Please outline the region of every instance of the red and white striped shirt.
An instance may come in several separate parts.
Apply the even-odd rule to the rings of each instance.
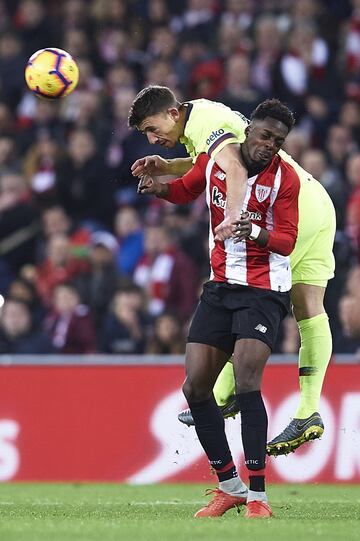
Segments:
[[[300,186],[300,180],[293,167],[276,155],[264,170],[247,180],[247,189],[243,209],[249,212],[251,221],[270,232],[267,247],[261,247],[249,239],[236,243],[231,239],[223,241],[214,241],[214,230],[224,219],[226,200],[226,176],[216,163],[205,154],[201,154],[190,171],[180,178],[170,182],[167,200],[173,203],[182,204],[196,199],[205,189],[210,218],[209,231],[209,248],[212,280],[284,292],[291,289],[291,273],[289,255],[294,248],[297,236],[298,216],[298,198]]]

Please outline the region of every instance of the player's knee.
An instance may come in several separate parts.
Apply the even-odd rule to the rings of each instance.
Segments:
[[[293,312],[297,321],[311,318],[325,312],[323,301],[324,299],[325,288],[306,284],[296,284],[293,288],[291,294],[291,299],[293,307]]]
[[[262,375],[262,368],[257,367],[254,362],[249,361],[247,362],[242,362],[241,366],[236,371],[236,394],[240,393],[251,392],[259,389],[260,387]]]
[[[208,399],[211,394],[211,391],[205,387],[187,378],[183,385],[182,390],[185,397],[189,403],[194,402],[199,402]]]

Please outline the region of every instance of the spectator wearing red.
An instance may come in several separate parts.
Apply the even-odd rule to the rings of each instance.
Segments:
[[[144,255],[135,269],[134,278],[135,283],[146,290],[149,298],[149,304],[148,308],[150,315],[157,316],[166,310],[176,312],[182,321],[187,320],[192,313],[197,297],[197,274],[195,266],[189,258],[173,244],[165,227],[161,225],[145,227],[145,251]]]
[[[63,234],[58,234],[50,237],[47,247],[47,258],[35,268],[35,283],[38,293],[44,304],[49,306],[51,304],[52,296],[55,287],[74,278],[80,274],[87,271],[89,267],[88,262],[84,259],[77,258],[72,255],[71,250],[70,240],[68,236]]]
[[[352,192],[349,199],[346,213],[347,223],[347,230],[349,235],[352,240],[355,247],[358,259],[360,262],[360,151],[351,156],[348,160],[346,170],[348,180],[352,188]]]
[[[55,287],[53,294],[53,304],[52,309],[44,323],[45,330],[51,335],[53,345],[57,350],[63,354],[87,354],[96,352],[96,343],[95,326],[88,307],[80,303],[80,297],[75,287],[69,283],[63,283]]]

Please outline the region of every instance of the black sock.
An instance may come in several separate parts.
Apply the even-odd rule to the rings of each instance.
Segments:
[[[249,475],[249,489],[253,491],[260,492],[264,492],[265,490],[265,475]],[[254,474],[257,472],[252,472],[250,473]],[[264,471],[260,469],[261,473]]]
[[[267,414],[260,391],[253,391],[251,392],[236,394],[237,405],[241,412],[241,429],[245,460],[245,464],[249,472],[250,490],[261,491],[265,491],[265,476],[266,446],[268,421]]]
[[[216,471],[219,481],[223,481],[237,476],[237,472],[235,467],[233,461],[225,433],[223,417],[219,409],[213,396],[210,398],[200,402],[196,402],[188,403],[193,416],[197,435],[213,469]]]

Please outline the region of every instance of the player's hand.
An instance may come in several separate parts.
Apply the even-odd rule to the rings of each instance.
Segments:
[[[132,176],[139,177],[143,175],[157,176],[168,175],[168,164],[166,160],[158,155],[152,155],[139,159],[135,161],[131,167]]]
[[[252,224],[250,220],[250,216],[249,212],[243,212],[239,221],[235,222],[235,231],[233,236],[234,238],[234,243],[239,243],[250,235],[252,228]]]
[[[238,220],[236,220],[230,216],[228,216],[216,227],[214,231],[215,233],[215,240],[222,241],[223,241],[230,238],[234,236],[238,222]]]
[[[140,176],[140,179],[137,188],[137,193],[142,194],[157,194],[159,189],[160,183],[151,177],[150,175],[145,174]]]

